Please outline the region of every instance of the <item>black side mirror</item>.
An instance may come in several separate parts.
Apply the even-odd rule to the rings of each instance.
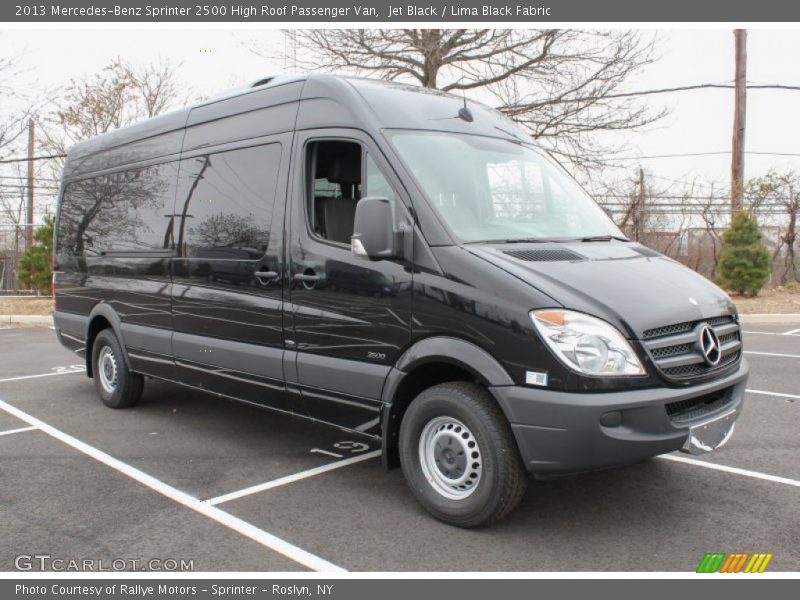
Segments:
[[[354,223],[354,232],[351,238],[351,249],[353,254],[375,260],[394,258],[399,257],[400,249],[394,228],[393,207],[390,201],[384,197],[367,197],[360,200],[356,207]]]

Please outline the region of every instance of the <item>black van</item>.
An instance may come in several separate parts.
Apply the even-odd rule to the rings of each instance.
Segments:
[[[411,86],[325,75],[268,78],[240,91],[77,144],[66,159],[58,214],[55,257],[56,334],[62,343],[83,356],[103,403],[116,409],[137,403],[146,377],[168,380],[199,390],[320,421],[381,440],[385,467],[400,465],[414,495],[436,518],[465,528],[491,522],[509,513],[523,496],[529,472],[539,477],[619,465],[678,450],[697,453],[713,450],[728,441],[742,405],[747,373],[735,304],[718,287],[678,263],[625,238],[605,213],[511,121],[479,103]]]

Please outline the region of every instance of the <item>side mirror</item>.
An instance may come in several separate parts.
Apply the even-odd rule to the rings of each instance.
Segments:
[[[394,258],[399,257],[399,246],[394,228],[393,206],[386,197],[367,197],[360,200],[356,207],[354,223],[354,232],[351,238],[351,250],[355,255],[375,260]]]

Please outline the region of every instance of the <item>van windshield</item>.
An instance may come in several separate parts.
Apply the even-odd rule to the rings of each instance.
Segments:
[[[430,202],[455,234],[464,242],[503,242],[556,240],[560,241],[589,238],[625,237],[608,216],[570,177],[541,154],[528,146],[496,138],[441,132],[395,131],[388,133],[392,144]]]

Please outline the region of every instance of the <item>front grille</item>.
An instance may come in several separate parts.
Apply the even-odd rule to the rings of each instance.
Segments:
[[[675,378],[681,378],[699,376],[704,374],[712,370],[706,367],[705,363],[701,364],[686,365],[677,367],[668,367],[663,369],[663,372],[670,377]],[[714,369],[714,370],[721,369],[734,363],[738,362],[741,353],[737,352],[722,358],[720,362]]]
[[[680,345],[670,346],[662,348],[656,348],[651,351],[653,358],[661,358],[688,353],[692,348],[692,344],[682,344]]]
[[[691,421],[702,417],[724,407],[730,403],[732,399],[731,391],[729,387],[728,389],[720,390],[696,398],[665,404],[667,414],[672,421],[680,423]]]
[[[723,316],[704,320],[683,322],[645,330],[642,336],[643,342],[660,371],[668,378],[675,380],[688,380],[721,370],[737,363],[741,356],[741,334],[738,321],[732,316]],[[700,349],[698,333],[703,324],[709,325],[714,331],[719,339],[721,350],[721,358],[718,364],[714,366],[708,365]]]
[[[693,322],[685,322],[683,323],[675,324],[652,329],[645,330],[643,334],[643,339],[646,340],[659,337],[681,333],[683,333],[691,331],[693,326]]]

